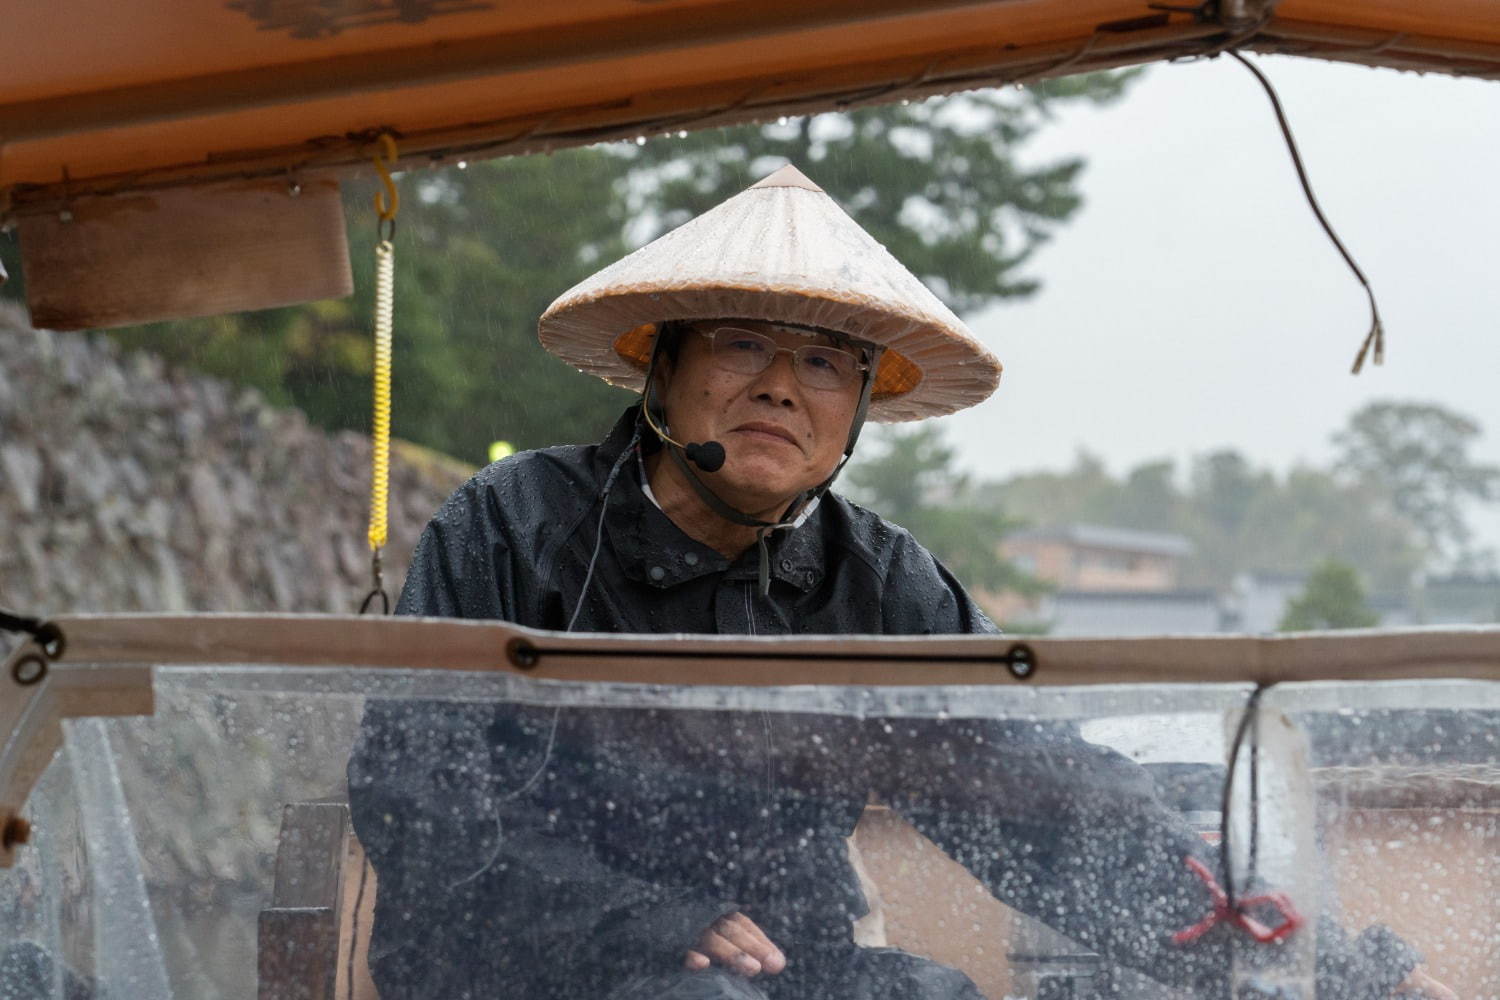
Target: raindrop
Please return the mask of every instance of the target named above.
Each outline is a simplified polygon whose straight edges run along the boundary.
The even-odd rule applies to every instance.
[[[456,167],[460,170],[466,170],[468,166],[467,160],[459,160]]]
[[[640,146],[644,146],[646,143],[646,137],[643,135],[638,135],[635,140],[636,145]]]

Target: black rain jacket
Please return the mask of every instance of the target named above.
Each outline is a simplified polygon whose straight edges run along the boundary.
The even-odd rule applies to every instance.
[[[851,921],[867,911],[844,844],[872,793],[888,803],[1010,904],[1104,955],[1205,996],[1227,995],[1229,938],[1223,927],[1185,949],[1169,939],[1209,911],[1206,888],[1184,866],[1189,854],[1211,860],[1202,841],[1157,799],[1149,776],[1120,755],[1081,740],[1069,725],[977,719],[876,719],[791,713],[537,707],[502,703],[371,701],[348,773],[355,828],[378,873],[379,893],[370,962],[382,997],[602,998],[633,975],[675,969],[704,928],[726,912],[743,911],[788,953],[787,971],[755,980],[771,997],[834,998],[849,961]],[[953,634],[995,630],[951,575],[904,530],[831,493],[796,530],[773,535],[770,594],[760,596],[755,549],[733,562],[682,533],[646,496],[632,455],[607,496],[602,539],[597,533],[603,484],[632,435],[633,407],[601,445],[521,453],[485,468],[443,505],[419,542],[398,613],[501,620],[547,629],[593,631],[755,634]],[[1328,920],[1320,928],[1320,997],[1383,999],[1416,960],[1398,940],[1379,928],[1353,942]],[[598,542],[592,583],[583,587]]]

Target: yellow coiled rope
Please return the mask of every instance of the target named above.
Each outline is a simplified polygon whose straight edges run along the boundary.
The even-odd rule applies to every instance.
[[[383,610],[388,613],[391,602],[384,589],[381,554],[388,537],[389,459],[390,443],[392,348],[394,281],[394,235],[396,214],[399,208],[399,195],[386,165],[397,160],[397,149],[394,139],[387,133],[379,137],[382,149],[372,159],[383,186],[373,199],[377,213],[376,278],[374,329],[372,460],[368,540],[372,553],[372,589],[360,607],[363,614],[377,595],[381,598]]]
[[[374,331],[375,335],[373,381],[372,469],[368,539],[371,549],[378,551],[387,541],[388,524],[389,448],[391,405],[392,317],[393,310],[394,250],[391,242],[383,240],[375,247],[376,265],[376,281]]]

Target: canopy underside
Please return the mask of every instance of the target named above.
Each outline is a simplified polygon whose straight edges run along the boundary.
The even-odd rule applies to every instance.
[[[231,179],[345,170],[364,164],[379,131],[394,131],[410,164],[546,150],[575,144],[861,105],[1217,52],[1231,46],[1399,68],[1492,78],[1500,73],[1500,22],[1489,0],[1225,0],[1190,12],[1138,0],[839,0],[812,5],[798,0],[576,0],[555,4],[513,4],[472,0],[243,0],[202,6],[166,0],[83,0],[70,4],[29,4],[9,12],[0,47],[0,216],[52,211],[75,197]]]

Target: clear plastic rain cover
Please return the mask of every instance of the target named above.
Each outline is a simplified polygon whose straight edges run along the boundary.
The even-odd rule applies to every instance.
[[[35,835],[0,878],[0,997],[223,998],[275,997],[782,998],[1386,997],[1418,967],[1465,998],[1499,997],[1497,687],[1471,682],[1308,684],[1270,688],[1244,731],[1224,822],[1226,763],[1251,692],[1243,686],[748,689],[552,683],[454,672],[158,667],[154,718],[76,719],[26,807]]]

